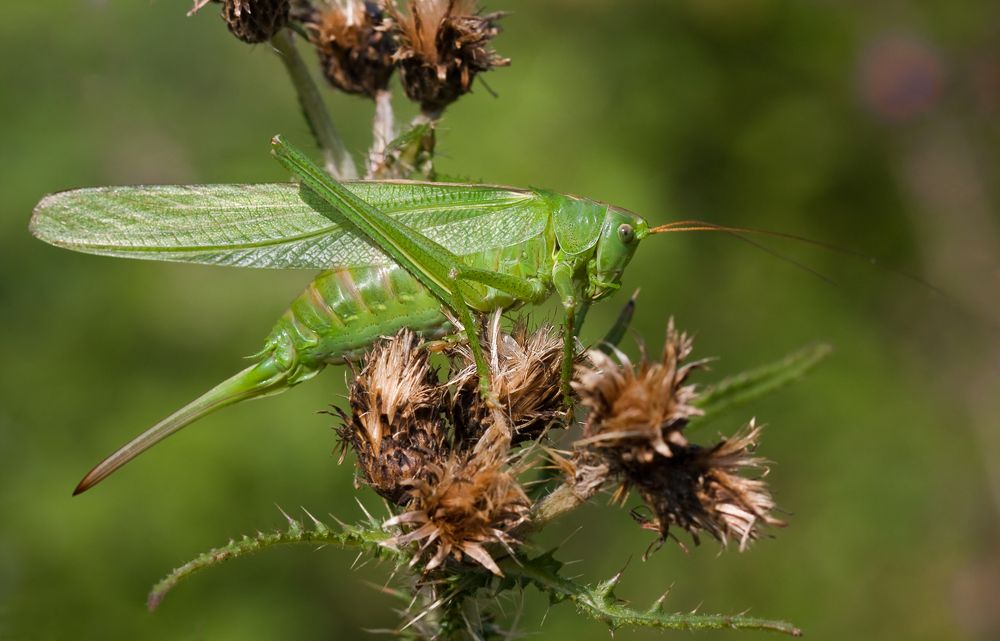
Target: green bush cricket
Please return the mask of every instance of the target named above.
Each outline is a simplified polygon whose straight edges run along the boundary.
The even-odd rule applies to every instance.
[[[301,183],[289,184],[111,187],[73,190],[47,196],[36,206],[30,226],[34,235],[51,244],[83,252],[121,257],[249,267],[323,269],[277,322],[255,364],[232,376],[123,446],[88,473],[74,491],[83,492],[162,439],[214,410],[241,401],[278,393],[319,373],[326,365],[356,358],[377,339],[406,327],[428,336],[441,336],[454,329],[449,316],[463,325],[476,358],[483,395],[489,395],[488,369],[476,336],[475,314],[538,304],[556,293],[565,309],[563,383],[567,395],[576,338],[589,305],[614,291],[639,242],[650,234],[678,230],[677,223],[651,229],[640,216],[608,204],[541,190],[474,184],[403,181],[336,182],[302,153],[275,136],[271,152]]]

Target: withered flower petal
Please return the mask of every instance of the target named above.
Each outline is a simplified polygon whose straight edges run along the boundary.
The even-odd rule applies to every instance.
[[[395,423],[417,416],[433,415],[437,410],[440,393],[436,372],[430,365],[427,352],[419,347],[419,338],[412,331],[404,329],[392,339],[380,341],[370,352],[361,371],[356,376],[350,392],[351,406],[361,423],[375,453],[379,454],[381,441]]]
[[[425,113],[438,113],[471,89],[471,84],[477,74],[510,64],[510,60],[500,56],[489,47],[489,43],[500,31],[498,23],[503,13],[477,15],[475,3],[471,0],[410,0],[406,14],[390,6],[399,46],[394,58],[399,66],[405,91],[410,99],[420,103]]]
[[[762,429],[751,421],[744,430],[708,449],[695,446],[671,446],[675,454],[669,458],[659,457],[648,463],[637,463],[627,466],[626,482],[635,487],[653,513],[653,518],[644,525],[659,532],[662,539],[667,537],[670,526],[676,526],[689,532],[697,544],[699,532],[705,531],[725,545],[731,540],[736,540],[741,551],[760,536],[760,525],[783,527],[785,523],[772,515],[776,506],[765,481],[766,461],[753,454]],[[740,476],[744,470],[756,470],[760,474],[755,477]]]
[[[611,448],[621,451],[621,456],[649,460],[655,454],[671,457],[670,443],[686,444],[681,431],[689,419],[703,413],[692,404],[697,395],[695,385],[684,385],[689,374],[706,361],[683,363],[692,350],[692,341],[687,335],[676,332],[672,319],[669,324],[662,357],[659,362],[651,362],[644,355],[637,367],[624,353],[617,352],[618,362],[599,350],[589,350],[586,360],[577,366],[573,385],[582,405],[590,410],[584,428],[585,438],[577,444],[599,448]]]
[[[503,574],[485,546],[494,543],[508,548],[517,542],[511,532],[527,520],[530,508],[530,501],[511,470],[502,462],[465,453],[454,454],[439,464],[427,464],[425,476],[407,481],[407,511],[387,521],[385,527],[403,526],[406,531],[387,540],[386,545],[399,546],[417,542],[419,549],[413,560],[414,565],[424,558],[423,572],[428,572],[438,567],[450,558],[460,561],[465,556],[497,575]]]
[[[501,406],[512,433],[512,444],[538,439],[550,427],[566,419],[566,410],[561,391],[562,338],[557,328],[546,324],[530,332],[526,323],[518,320],[508,334],[501,329],[501,313],[494,313],[484,325],[485,337],[483,348],[491,370],[493,391]],[[477,442],[493,421],[493,413],[479,393],[477,373],[471,351],[466,344],[457,344],[450,349],[453,374],[449,384],[457,390],[450,406],[458,438],[467,442]]]
[[[573,385],[583,405],[590,410],[584,426],[584,438],[575,443],[581,455],[599,455],[608,465],[609,476],[619,482],[612,501],[623,502],[631,489],[636,489],[652,512],[652,518],[642,519],[644,526],[660,533],[661,541],[668,537],[671,525],[690,532],[696,544],[702,531],[707,532],[724,544],[736,538],[741,550],[758,537],[760,525],[780,526],[785,524],[771,514],[776,507],[762,476],[750,478],[739,475],[746,469],[766,470],[764,460],[751,455],[761,431],[752,421],[745,431],[708,449],[689,443],[682,431],[691,417],[702,414],[695,404],[697,394],[694,386],[685,383],[690,372],[705,361],[684,363],[692,350],[692,339],[677,332],[670,321],[661,361],[651,363],[645,355],[637,367],[620,351],[616,360],[595,349],[588,353],[589,363],[578,365]]]
[[[406,498],[405,481],[417,475],[426,463],[442,457],[448,430],[440,421],[441,408],[448,392],[438,384],[436,371],[429,365],[427,352],[420,347],[418,337],[410,330],[403,330],[394,337],[378,342],[367,355],[349,390],[350,415],[337,409],[343,423],[339,431],[343,443],[356,452],[364,480],[379,494],[397,504]]]
[[[395,64],[393,58],[396,48],[393,36],[385,26],[386,13],[377,2],[358,0],[324,0],[319,8],[314,10],[303,23],[310,33],[310,39],[319,54],[323,74],[333,86],[347,93],[367,95],[374,98],[377,93],[387,88]]]

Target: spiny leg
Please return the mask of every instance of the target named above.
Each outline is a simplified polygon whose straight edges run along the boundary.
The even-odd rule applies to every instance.
[[[479,380],[480,394],[485,399],[492,401],[491,382],[491,372],[480,343],[478,325],[470,310],[467,302],[462,292],[461,283],[457,274],[453,269],[452,281],[453,285],[452,290],[453,301],[452,306],[465,331],[470,348],[472,352]]]
[[[576,355],[576,332],[578,325],[582,325],[582,318],[589,306],[580,300],[577,283],[574,278],[574,266],[572,262],[561,257],[557,257],[552,273],[554,286],[563,306],[565,315],[563,338],[563,354],[561,372],[561,388],[565,403],[570,408],[573,404],[571,383]]]
[[[494,288],[516,297],[525,302],[536,302],[545,295],[545,287],[537,280],[520,278],[496,272],[463,266],[458,266],[450,275],[454,284],[453,288],[453,301],[461,323],[466,326],[466,330],[480,379],[480,391],[484,398],[490,398],[490,370],[479,341],[478,332],[467,301],[461,291],[461,282],[473,282]]]

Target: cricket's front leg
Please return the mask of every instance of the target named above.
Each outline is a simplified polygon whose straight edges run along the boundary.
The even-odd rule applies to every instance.
[[[477,330],[470,309],[470,301],[463,289],[464,284],[477,284],[495,288],[510,294],[523,302],[534,303],[544,299],[547,291],[544,285],[536,279],[524,279],[497,272],[478,269],[464,265],[459,261],[449,273],[454,310],[459,315],[459,319],[467,328],[467,334],[473,354],[480,379],[480,391],[484,398],[495,403],[490,387],[491,372],[480,344]],[[468,293],[474,296],[476,291],[470,289]]]
[[[576,331],[581,325],[588,306],[581,300],[579,292],[573,277],[575,269],[574,265],[570,262],[557,258],[552,274],[554,287],[564,308],[565,316],[563,331],[563,354],[561,372],[561,389],[565,403],[568,407],[572,407],[573,403],[571,383],[576,353]]]

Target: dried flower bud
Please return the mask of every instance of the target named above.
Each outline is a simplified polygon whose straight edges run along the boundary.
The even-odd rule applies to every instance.
[[[501,57],[489,47],[489,43],[499,32],[498,21],[503,14],[476,15],[474,0],[411,0],[406,15],[394,8],[389,8],[396,27],[399,47],[395,57],[400,69],[403,85],[409,98],[419,103],[425,112],[438,113],[470,90],[472,81],[478,73],[510,64],[510,60]]]
[[[225,0],[223,6],[221,14],[232,34],[244,42],[253,44],[267,41],[285,27],[288,22],[290,9],[288,0]],[[201,7],[196,4],[195,10]]]
[[[490,365],[493,390],[502,407],[512,433],[512,444],[539,438],[550,426],[567,418],[560,386],[563,345],[558,329],[546,324],[531,333],[524,322],[517,322],[509,334],[501,330],[501,313],[495,313],[486,325],[485,353]],[[493,412],[479,393],[477,373],[471,351],[466,344],[459,344],[451,351],[454,373],[450,382],[457,390],[451,406],[453,418],[459,438],[467,442],[476,442],[493,421]]]
[[[438,385],[436,371],[429,365],[427,352],[418,345],[418,339],[411,331],[403,330],[393,338],[381,341],[370,351],[361,370],[357,374],[349,392],[350,416],[338,409],[343,424],[339,431],[343,444],[350,446],[357,455],[364,481],[383,497],[398,504],[406,501],[406,482],[418,476],[427,464],[444,457],[447,428],[441,424],[440,413],[447,391]]]
[[[314,11],[304,24],[310,33],[310,39],[319,54],[322,70],[328,81],[335,87],[347,93],[366,95],[373,98],[378,92],[386,89],[394,68],[393,55],[396,49],[393,37],[383,25],[387,16],[378,3],[359,0],[325,0],[320,8]]]
[[[665,457],[671,457],[670,442],[686,444],[681,431],[689,419],[702,413],[693,403],[696,396],[695,386],[684,384],[691,371],[706,362],[682,363],[692,350],[692,340],[686,335],[677,333],[671,320],[669,324],[661,362],[651,362],[644,356],[637,369],[626,355],[618,351],[620,365],[602,351],[594,350],[588,352],[589,363],[578,364],[573,385],[582,405],[591,410],[584,427],[585,439],[579,444],[618,450],[621,457],[651,460],[655,453]]]
[[[771,515],[776,506],[763,477],[766,473],[765,460],[753,455],[761,430],[752,420],[742,432],[707,449],[696,446],[670,446],[674,453],[670,458],[660,457],[648,462],[631,461],[624,464],[626,483],[633,485],[653,512],[653,518],[645,522],[644,527],[658,531],[662,540],[667,537],[669,526],[674,525],[688,531],[697,545],[699,532],[706,531],[724,545],[731,539],[737,540],[741,551],[760,536],[759,525],[782,527],[785,523]],[[740,472],[754,469],[762,471],[759,478],[741,477]]]
[[[682,431],[689,419],[702,413],[694,404],[697,395],[694,386],[685,384],[690,372],[705,361],[683,363],[692,350],[692,341],[669,322],[662,360],[652,363],[644,356],[637,368],[624,354],[618,353],[620,364],[601,352],[593,350],[587,354],[591,363],[578,365],[573,385],[583,405],[590,409],[584,428],[585,438],[577,442],[581,458],[598,453],[608,465],[609,476],[620,482],[614,500],[623,501],[632,487],[636,489],[654,515],[643,521],[644,527],[658,531],[662,542],[673,525],[688,531],[697,545],[699,532],[705,531],[725,544],[732,538],[738,539],[741,550],[759,536],[758,525],[780,526],[785,524],[771,515],[775,505],[763,479],[738,476],[743,469],[764,469],[764,460],[751,455],[761,430],[751,422],[746,431],[709,449],[689,444]]]
[[[388,545],[400,546],[415,542],[420,543],[420,551],[413,562],[429,555],[422,570],[428,572],[440,566],[450,557],[459,562],[465,556],[499,576],[503,574],[485,546],[491,544],[500,544],[508,549],[517,542],[512,535],[513,530],[528,520],[530,501],[510,470],[500,461],[468,454],[455,454],[440,464],[429,464],[423,477],[409,481],[407,511],[387,521],[385,527],[404,526],[408,531],[387,540]]]

